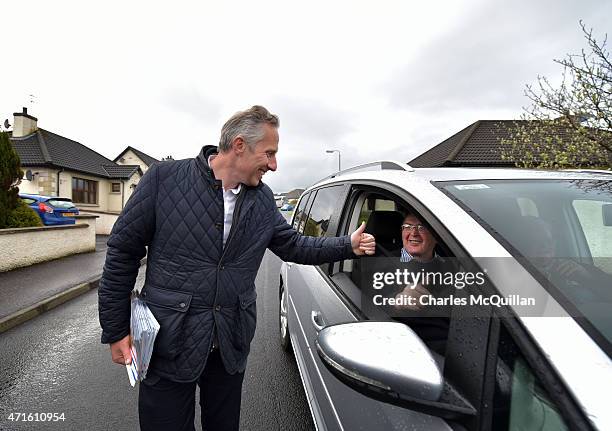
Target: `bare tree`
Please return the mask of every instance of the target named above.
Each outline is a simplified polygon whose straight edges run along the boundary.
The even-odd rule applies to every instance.
[[[591,29],[587,29],[582,21],[579,22],[588,45],[588,49],[582,49],[580,54],[569,54],[563,59],[554,61],[563,67],[562,82],[557,88],[545,76],[538,76],[537,86],[526,85],[525,95],[532,103],[521,117],[521,121],[517,121],[505,130],[502,149],[502,159],[513,160],[518,167],[557,168],[580,167],[612,167],[612,64],[606,49],[607,34],[601,43],[597,41]]]

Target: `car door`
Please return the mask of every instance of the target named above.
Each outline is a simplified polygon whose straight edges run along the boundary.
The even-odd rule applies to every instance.
[[[328,264],[317,266],[286,263],[286,284],[289,295],[289,306],[291,310],[289,322],[292,336],[298,344],[299,351],[296,355],[306,382],[312,392],[310,401],[318,428],[334,430],[338,428],[334,410],[326,395],[326,389],[321,379],[319,370],[315,363],[314,341],[317,333],[316,327],[320,318],[313,309],[313,296],[321,295],[322,275],[327,268]],[[294,227],[304,234],[310,236],[336,236],[338,215],[343,203],[346,192],[346,186],[339,184],[321,188],[310,192],[311,197],[303,212],[297,211],[294,220]]]
[[[302,369],[303,358],[308,355],[309,347],[308,341],[303,332],[304,322],[308,322],[311,299],[310,292],[306,289],[300,287],[303,283],[303,279],[295,263],[289,262],[283,262],[281,269],[281,277],[285,287],[287,296],[287,317],[292,339],[295,344],[294,349],[301,370]],[[292,225],[298,232],[303,234],[308,215],[313,199],[316,194],[316,190],[304,194],[301,198],[294,214]]]
[[[321,380],[321,389],[316,395],[320,404],[326,405],[333,414],[332,419],[337,422],[337,429],[352,430],[403,430],[407,429],[424,430],[441,430],[450,429],[444,420],[428,415],[372,399],[348,387],[335,377],[326,367],[317,353],[313,352],[313,362],[311,367]],[[322,280],[314,287],[312,300],[313,323],[310,337],[314,340],[319,330],[328,325],[367,320],[392,320],[385,312],[373,310],[366,315],[361,307],[362,294],[359,284],[359,276],[351,277],[351,273],[359,266],[359,259],[354,259],[331,265],[328,271],[322,274]],[[340,219],[340,234],[349,234],[363,221],[367,222],[373,212],[384,212],[387,220],[394,220],[400,212],[401,199],[382,190],[367,189],[353,184]],[[384,242],[400,247],[399,242],[384,238]],[[398,217],[396,229],[399,233],[403,216]]]
[[[532,350],[530,354],[524,353],[529,349],[521,348],[515,340],[523,338],[515,325],[513,337],[511,326],[500,319],[495,319],[492,333],[495,349],[495,372],[488,383],[489,387],[493,386],[492,409],[490,418],[483,420],[483,426],[500,431],[509,430],[520,430],[529,431],[534,430],[552,431],[574,429],[583,429],[586,424],[578,422],[567,422],[561,413],[563,404],[572,403],[570,399],[561,386],[557,386],[553,396],[547,386],[538,375],[554,376],[554,371],[546,365],[545,358],[541,357]],[[535,368],[532,364],[538,364]]]

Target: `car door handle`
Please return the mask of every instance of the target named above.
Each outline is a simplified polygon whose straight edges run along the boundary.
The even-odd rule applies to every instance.
[[[321,331],[326,325],[325,324],[320,311],[313,311],[315,310],[311,311],[311,321],[317,332]]]

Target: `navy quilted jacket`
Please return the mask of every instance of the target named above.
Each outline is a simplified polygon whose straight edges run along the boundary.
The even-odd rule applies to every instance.
[[[157,375],[175,381],[187,382],[196,380],[204,368],[212,341],[213,327],[217,329],[221,356],[228,373],[243,372],[256,324],[256,295],[254,281],[266,248],[270,249],[283,260],[306,264],[317,264],[354,257],[348,236],[333,238],[314,238],[300,235],[288,225],[276,207],[271,190],[262,183],[256,187],[243,187],[236,204],[231,231],[224,248],[223,243],[223,202],[221,182],[215,179],[206,158],[217,149],[207,145],[196,159],[169,161],[153,165],[144,176],[115,224],[109,241],[105,265],[99,289],[99,316],[102,329],[102,343],[113,343],[129,334],[130,310],[130,296],[138,272],[140,259],[145,256],[148,247],[146,279],[142,295],[161,326],[156,341],[150,368]]]

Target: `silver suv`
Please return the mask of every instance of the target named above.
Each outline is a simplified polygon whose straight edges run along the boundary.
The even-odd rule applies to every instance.
[[[612,379],[612,174],[608,172],[552,172],[506,169],[476,169],[454,168],[415,169],[399,162],[378,162],[338,172],[304,191],[293,215],[292,226],[306,235],[335,236],[351,232],[363,221],[377,240],[376,256],[316,266],[282,263],[279,292],[280,343],[286,350],[293,350],[316,427],[322,430],[506,430],[612,429],[612,412],[609,395]],[[418,311],[407,319],[397,304],[397,289],[381,296],[375,281],[393,280],[394,265],[405,246],[402,230],[408,213],[416,215],[423,229],[434,235],[436,260],[454,267],[450,300],[444,303],[445,317],[419,317]],[[433,343],[419,327],[422,322],[442,322],[443,343]],[[483,283],[459,288],[457,274],[480,273]],[[405,289],[406,278],[394,288]],[[375,274],[393,274],[386,279]]]

